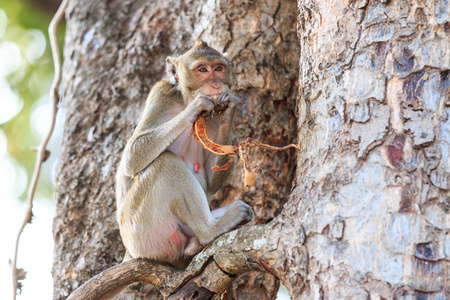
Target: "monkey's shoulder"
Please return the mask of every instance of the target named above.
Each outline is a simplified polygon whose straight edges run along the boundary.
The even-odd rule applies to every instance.
[[[159,101],[168,101],[181,100],[182,102],[182,95],[180,91],[175,85],[171,84],[168,80],[163,80],[165,81],[160,81],[155,84],[152,89],[149,96],[152,99]]]

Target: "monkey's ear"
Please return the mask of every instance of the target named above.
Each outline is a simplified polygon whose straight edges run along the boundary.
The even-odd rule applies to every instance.
[[[174,85],[176,85],[178,82],[177,68],[178,64],[178,59],[177,59],[173,57],[167,57],[166,60],[166,71],[169,78],[170,83]]]
[[[202,40],[196,40],[196,42],[193,48],[196,49],[204,49],[209,47],[207,43]]]

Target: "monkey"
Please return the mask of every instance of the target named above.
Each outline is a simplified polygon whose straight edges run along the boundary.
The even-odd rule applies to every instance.
[[[207,135],[220,144],[228,144],[233,116],[240,99],[229,92],[232,79],[229,62],[225,56],[199,39],[190,50],[178,57],[166,57],[166,71],[169,79],[157,82],[151,90],[146,102],[144,110],[135,130],[125,146],[116,174],[116,183],[117,219],[122,239],[128,254],[131,258],[146,258],[156,261],[168,263],[178,268],[185,268],[194,255],[222,234],[250,221],[253,217],[253,212],[250,206],[239,200],[211,212],[209,205],[212,197],[226,183],[232,169],[216,172],[211,168],[215,165],[222,165],[227,161],[227,157],[220,157],[204,149],[202,145],[196,141],[193,135],[193,124],[200,115],[206,118]],[[224,109],[218,112],[219,107]]]

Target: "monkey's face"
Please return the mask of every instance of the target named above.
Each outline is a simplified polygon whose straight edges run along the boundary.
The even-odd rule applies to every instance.
[[[190,76],[188,76],[186,84],[187,87],[193,87],[197,89],[196,94],[201,94],[209,96],[214,98],[226,91],[228,91],[227,79],[227,75],[228,71],[226,62],[222,60],[217,59],[209,61],[211,60],[196,61],[189,70]]]
[[[213,97],[214,98],[224,92],[228,91],[229,79],[228,63],[225,59],[218,58],[212,59],[202,59],[187,61],[180,60],[178,64],[177,74],[180,88],[190,95],[192,101],[197,95],[201,94]]]
[[[210,47],[205,43],[201,41],[197,41],[196,45],[190,50],[181,56],[177,58],[168,57],[166,61],[168,62],[167,69],[171,84],[176,84],[188,101],[192,101],[199,94],[210,96],[214,98],[220,94],[228,91],[231,81],[231,75],[229,69],[229,62],[220,52]]]

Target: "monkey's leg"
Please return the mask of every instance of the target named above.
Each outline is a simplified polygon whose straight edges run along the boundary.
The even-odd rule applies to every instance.
[[[241,201],[235,201],[227,207],[220,218],[215,218],[213,214],[209,212],[208,216],[199,222],[191,222],[191,220],[183,218],[183,215],[179,218],[190,227],[203,246],[208,244],[221,235],[234,229],[239,225],[249,222],[253,217],[253,212],[250,206]]]
[[[200,242],[196,236],[193,236],[189,241],[185,249],[185,255],[190,256],[194,255],[202,250],[203,246],[200,243]],[[228,204],[228,205],[218,209],[211,211],[211,212],[214,217],[214,218],[218,219],[224,216],[224,215],[228,210],[232,204]]]
[[[184,180],[172,180],[172,189],[176,189],[180,191],[180,198],[177,202],[177,205],[173,206],[174,212],[180,220],[190,228],[203,246],[208,244],[220,235],[229,231],[235,228],[239,225],[249,221],[253,218],[253,213],[250,206],[241,201],[237,201],[220,209],[214,213],[210,211],[206,195],[200,184],[195,178],[181,159],[177,156],[177,160],[171,160],[172,164],[178,160],[177,167],[179,174]]]
[[[216,219],[217,217],[217,219],[222,217],[229,208],[230,204],[231,206],[232,204],[232,203],[225,206],[211,211],[211,212]]]

